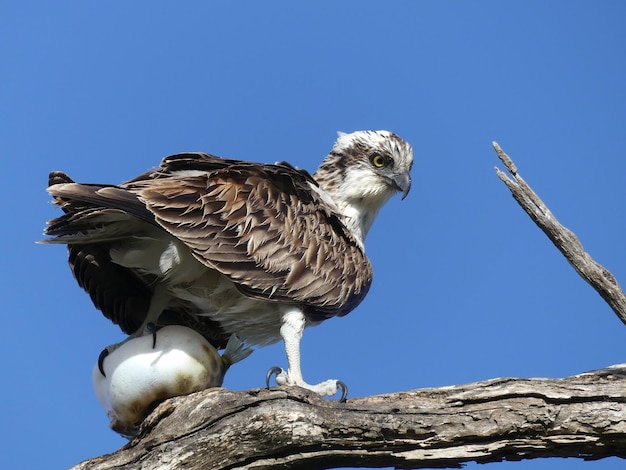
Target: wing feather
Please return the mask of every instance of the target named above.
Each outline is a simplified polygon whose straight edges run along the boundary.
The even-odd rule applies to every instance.
[[[159,225],[186,244],[198,260],[232,279],[245,294],[258,298],[309,305],[318,316],[344,315],[354,308],[366,294],[372,279],[371,266],[360,245],[328,205],[311,186],[316,184],[309,174],[285,164],[265,165],[222,159],[204,154],[181,154],[165,158],[159,171],[148,173],[123,185],[123,189],[135,195],[153,215]]]
[[[301,304],[311,318],[319,319],[348,313],[361,301],[369,288],[372,278],[371,266],[359,243],[324,200],[310,175],[285,163],[267,165],[224,159],[201,153],[188,153],[165,158],[160,167],[119,186],[78,184],[62,173],[51,173],[49,191],[66,214],[50,223],[45,233],[54,237],[46,242],[69,243],[74,271],[80,284],[90,292],[96,306],[102,307],[115,323],[124,323],[123,319],[135,306],[110,306],[115,299],[107,293],[120,288],[117,282],[106,282],[105,277],[118,269],[112,262],[105,270],[95,270],[96,264],[83,257],[85,243],[98,243],[129,236],[129,224],[135,218],[165,230],[183,242],[200,262],[230,278],[244,294],[258,299]],[[109,224],[101,234],[98,228],[100,223],[119,219],[120,234]],[[139,320],[131,315],[132,319],[121,327],[130,332]],[[149,289],[140,296],[145,304]],[[138,284],[119,278],[130,286]]]

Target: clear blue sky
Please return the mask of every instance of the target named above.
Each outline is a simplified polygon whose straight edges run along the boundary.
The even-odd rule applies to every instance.
[[[502,376],[561,377],[626,361],[626,329],[599,296],[585,284],[513,200],[492,169],[498,163],[490,143],[496,139],[515,160],[521,173],[565,225],[575,231],[588,251],[626,285],[625,217],[626,131],[626,3],[619,1],[453,1],[179,2],[15,2],[0,3],[0,155],[3,165],[4,266],[0,299],[4,321],[0,355],[3,373],[1,442],[4,469],[60,469],[119,448],[125,441],[108,429],[108,421],[91,388],[91,369],[101,349],[123,337],[95,308],[71,277],[63,247],[35,245],[47,220],[58,214],[45,192],[48,171],[60,169],[81,182],[120,183],[157,164],[163,156],[180,151],[205,151],[228,157],[269,162],[284,160],[313,171],[330,148],[338,130],[390,129],[414,145],[413,190],[405,202],[395,197],[382,211],[365,244],[375,269],[374,284],[365,302],[353,313],[304,332],[303,358],[304,377],[313,382],[335,376],[348,384],[352,396],[464,383]],[[262,386],[268,366],[287,364],[281,344],[260,350],[230,370],[224,386],[238,390]],[[625,461],[609,459],[597,462],[558,460],[490,464],[494,470],[622,469]]]

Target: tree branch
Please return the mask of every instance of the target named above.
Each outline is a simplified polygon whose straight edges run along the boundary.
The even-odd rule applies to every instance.
[[[496,379],[465,385],[411,391],[353,399],[345,403],[330,401],[298,387],[235,392],[214,388],[186,396],[172,398],[160,404],[143,423],[139,436],[115,453],[92,459],[75,466],[73,470],[134,469],[238,469],[366,467],[431,468],[458,468],[470,460],[480,463],[548,457],[570,457],[598,459],[610,456],[626,457],[626,363],[601,370],[562,379]],[[626,297],[613,276],[587,254],[574,234],[559,223],[541,200],[519,175],[513,162],[494,141],[494,148],[513,178],[496,168],[496,172],[522,207],[564,255],[574,268],[609,304],[626,325]]]
[[[595,459],[611,456],[626,457],[626,364],[563,379],[497,379],[465,385],[379,395],[349,400],[346,404],[328,400],[296,386],[270,390],[260,389],[238,392],[215,388],[165,401],[146,420],[138,437],[115,453],[80,463],[73,470],[134,469],[225,469],[330,468],[338,466],[420,468],[459,468],[463,462],[491,462],[556,456]]]
[[[626,324],[626,297],[614,276],[605,268],[594,260],[585,250],[575,234],[559,223],[543,202],[517,172],[517,168],[511,159],[500,147],[497,143],[493,142],[494,149],[502,162],[511,175],[512,179],[496,167],[495,169],[498,176],[507,186],[515,199],[525,211],[554,244],[578,273],[584,279],[596,290],[609,305],[624,324]]]

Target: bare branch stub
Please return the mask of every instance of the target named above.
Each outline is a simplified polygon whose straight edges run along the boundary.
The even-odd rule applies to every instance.
[[[497,143],[493,142],[494,149],[505,167],[510,172],[511,177],[496,167],[495,169],[498,176],[510,190],[514,198],[531,218],[548,237],[564,256],[572,266],[601,296],[609,305],[624,324],[626,324],[626,296],[614,276],[603,266],[598,263],[587,253],[574,233],[562,225],[558,221],[539,197],[521,177],[514,162],[501,148]]]

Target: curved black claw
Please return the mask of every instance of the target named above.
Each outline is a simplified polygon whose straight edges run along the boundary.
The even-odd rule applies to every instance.
[[[102,376],[106,377],[106,375],[104,371],[103,366],[104,359],[108,356],[110,352],[109,352],[108,348],[104,348],[101,352],[98,358],[98,363],[97,361],[99,371],[101,372]]]
[[[277,375],[283,372],[283,369],[279,367],[275,366],[269,369],[266,375],[266,388],[269,389],[270,387],[270,381],[273,375]]]
[[[154,349],[156,345],[157,333],[157,328],[155,324],[151,322],[150,322],[146,325],[146,329],[151,333],[153,338],[153,342],[152,349]]]
[[[348,391],[348,387],[347,386],[344,382],[337,380],[337,387],[342,390],[342,395],[340,399],[339,400],[340,403],[345,403],[347,398]]]

